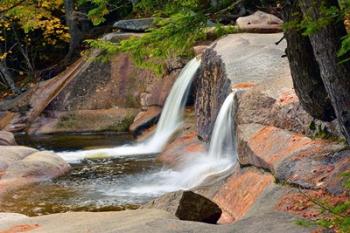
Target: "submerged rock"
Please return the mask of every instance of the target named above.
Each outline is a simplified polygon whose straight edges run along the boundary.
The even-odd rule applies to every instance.
[[[176,191],[178,192],[169,193],[162,196],[144,205],[142,208],[153,208],[165,210],[173,214],[181,220],[192,221],[204,222],[209,223],[216,223],[220,217],[222,212],[217,204],[202,196],[191,191]]]
[[[144,32],[151,28],[153,25],[154,18],[142,18],[140,19],[136,19],[120,20],[115,23],[114,23],[113,27],[125,31]]]
[[[266,13],[261,11],[257,11],[253,14],[248,16],[243,17],[239,17],[236,21],[236,23],[241,30],[259,33],[269,33],[282,32],[282,29],[283,21],[277,17],[271,14]]]

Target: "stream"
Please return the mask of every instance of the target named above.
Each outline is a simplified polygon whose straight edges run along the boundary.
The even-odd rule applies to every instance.
[[[235,91],[228,95],[221,108],[216,119],[208,153],[187,154],[179,161],[173,169],[163,166],[155,161],[156,155],[161,152],[174,134],[182,125],[185,105],[192,81],[200,65],[200,61],[194,58],[184,67],[169,93],[154,134],[142,142],[134,142],[129,135],[102,134],[98,135],[58,135],[29,137],[25,136],[18,136],[16,141],[20,144],[47,150],[53,150],[59,156],[71,164],[73,168],[69,174],[60,178],[23,188],[4,196],[0,204],[0,212],[15,212],[30,215],[39,215],[70,211],[99,211],[133,209],[146,202],[165,193],[181,190],[187,190],[204,185],[209,185],[225,178],[230,175],[236,163],[236,152],[234,140],[234,129],[232,121],[235,110]]]
[[[146,177],[151,178],[148,174],[158,174],[162,169],[161,165],[154,160],[154,155],[139,155],[117,158],[109,158],[92,160],[86,159],[80,163],[76,164],[72,164],[72,170],[68,175],[58,178],[52,181],[48,181],[22,188],[4,196],[0,204],[0,212],[15,212],[33,216],[71,211],[115,211],[127,209],[133,209],[159,195],[161,193],[155,192],[150,192],[139,194],[135,193],[131,196],[129,191],[132,185],[141,184]],[[53,150],[56,152],[65,151],[71,151],[94,148],[108,148],[118,146],[129,142],[133,139],[130,135],[102,134],[90,135],[64,135],[32,136],[32,137],[20,135],[16,138],[19,144],[30,146],[40,149]]]

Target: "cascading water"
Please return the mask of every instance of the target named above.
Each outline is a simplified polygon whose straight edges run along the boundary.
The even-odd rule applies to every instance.
[[[235,91],[227,97],[222,106],[215,122],[208,153],[189,155],[185,156],[186,160],[181,164],[178,165],[179,170],[164,169],[158,172],[154,172],[147,174],[143,174],[137,177],[129,178],[133,179],[126,186],[114,188],[116,189],[105,190],[107,194],[127,197],[130,196],[156,196],[165,193],[183,189],[187,190],[203,184],[207,185],[220,179],[227,177],[230,173],[237,162],[234,135],[234,126],[232,123],[233,115],[235,112],[235,106],[234,97],[236,92]]]
[[[209,157],[218,159],[222,158],[233,159],[237,158],[233,158],[233,154],[236,150],[235,145],[234,134],[233,136],[234,130],[234,124],[232,124],[232,114],[235,114],[235,106],[234,101],[236,90],[233,91],[226,99],[223,104],[217,117],[215,122],[214,127],[211,138],[209,150]]]
[[[106,149],[87,150],[83,151],[67,152],[58,153],[62,158],[71,163],[76,163],[86,158],[99,157],[115,157],[129,155],[152,154],[161,152],[169,139],[179,127],[182,122],[183,113],[192,81],[200,65],[200,60],[194,57],[182,70],[179,76],[173,86],[166,101],[159,121],[155,133],[150,138],[143,142],[133,145],[127,145],[114,148]]]
[[[222,106],[215,122],[208,153],[184,155],[182,164],[177,164],[177,169],[168,169],[160,167],[154,161],[154,155],[123,156],[112,159],[86,160],[74,165],[72,173],[65,177],[55,180],[53,184],[47,183],[34,188],[27,191],[16,193],[16,198],[9,199],[1,204],[11,207],[16,204],[20,210],[27,205],[32,210],[31,206],[40,206],[43,211],[49,209],[54,211],[58,209],[67,210],[85,209],[89,211],[102,208],[116,206],[125,206],[144,203],[164,193],[180,190],[185,190],[204,185],[210,185],[228,176],[232,172],[236,162],[236,154],[234,140],[234,131],[232,121],[235,110],[234,92],[227,97]],[[141,145],[129,147],[136,147],[141,150]],[[180,123],[181,118],[177,118]]]

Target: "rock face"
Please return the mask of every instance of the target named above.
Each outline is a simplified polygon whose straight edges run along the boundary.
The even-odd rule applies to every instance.
[[[236,120],[237,124],[255,124],[270,125],[297,133],[312,137],[316,136],[321,133],[327,133],[331,136],[337,137],[341,136],[335,121],[331,122],[323,122],[315,119],[303,109],[293,89],[290,77],[286,76],[268,80],[266,82],[257,84],[244,92],[241,92],[238,96],[238,107],[239,109]],[[235,85],[237,86],[241,86],[242,82]]]
[[[156,106],[151,106],[145,111],[140,112],[135,118],[132,124],[130,125],[129,130],[131,132],[135,135],[139,135],[143,130],[149,128],[157,122],[160,116],[162,110],[160,107]]]
[[[207,48],[202,56],[202,65],[198,81],[198,88],[195,106],[197,121],[197,128],[199,136],[205,141],[208,142],[214,123],[220,107],[228,94],[231,90],[230,84],[245,82],[258,82],[287,76],[290,77],[289,67],[287,59],[282,57],[286,45],[283,41],[278,46],[274,43],[281,38],[283,34],[255,34],[251,33],[247,34],[232,34],[225,37],[212,44],[209,48]]]
[[[199,72],[199,77],[197,83],[197,92],[195,106],[198,134],[204,142],[208,142],[211,134],[216,117],[219,111],[221,105],[224,101],[227,96],[230,92],[230,82],[227,78],[225,71],[225,66],[220,57],[213,49],[207,49],[202,56],[202,65]]]
[[[242,125],[238,126],[238,150],[239,160],[241,164],[248,164],[267,169],[271,171],[277,179],[287,182],[299,185],[306,188],[318,188],[327,187],[331,177],[335,177],[334,172],[340,175],[337,168],[342,167],[346,159],[346,152],[339,154],[336,153],[344,148],[344,146],[336,143],[331,143],[324,140],[313,140],[307,137],[274,127],[270,126],[254,125],[250,124],[248,125]]]
[[[121,20],[114,23],[113,27],[125,31],[140,32],[144,32],[151,28],[153,25],[154,18],[143,18],[141,19],[137,19]]]
[[[97,50],[91,50],[89,56],[89,60],[80,59],[64,72],[56,77],[47,81],[43,82],[32,88],[13,101],[6,101],[0,104],[0,108],[3,112],[0,116],[0,123],[6,130],[13,131],[28,131],[31,133],[40,133],[42,127],[46,129],[41,132],[51,131],[54,132],[53,126],[57,116],[64,115],[68,112],[83,111],[87,110],[92,111],[96,111],[95,117],[102,111],[109,111],[115,108],[121,109],[119,118],[125,116],[124,112],[129,109],[146,110],[151,106],[155,106],[162,107],[169,92],[179,72],[184,64],[181,62],[174,63],[163,77],[159,77],[148,70],[136,67],[129,55],[121,53],[112,57],[110,62],[104,63],[92,60],[100,54]],[[131,36],[135,36],[135,33],[111,33],[104,36],[108,39],[115,41],[119,41]],[[94,124],[89,127],[92,131],[98,131],[102,126]],[[67,131],[74,131],[74,128]],[[101,118],[101,123],[105,120]],[[96,125],[96,130],[92,127]]]
[[[5,131],[0,131],[0,145],[15,145],[17,144],[14,136],[12,133]]]
[[[41,117],[30,126],[29,133],[33,134],[71,133],[72,132],[76,133],[97,132],[109,131],[120,132],[127,132],[129,127],[132,123],[139,109],[131,108],[111,108],[109,109],[83,110],[67,111],[52,111],[47,115]]]
[[[243,17],[239,17],[236,21],[236,23],[241,30],[259,33],[270,33],[281,32],[282,30],[283,21],[277,17],[271,14],[266,13],[261,11],[257,11],[253,14],[248,16]]]
[[[218,205],[214,203],[208,199],[202,196],[191,191],[180,191],[176,192],[170,193],[164,195],[157,199],[150,202],[143,206],[143,208],[152,208],[161,209],[173,214],[181,220],[192,221],[204,222],[209,223],[216,223],[220,217],[222,212]]]
[[[53,153],[46,151],[42,151],[40,152],[32,148],[17,146],[1,146],[0,159],[0,196],[4,193],[18,188],[23,186],[53,178],[63,175],[70,170],[70,166],[62,159]]]
[[[79,71],[72,82],[53,100],[48,109],[58,111],[88,110],[97,109],[107,109],[118,106],[119,107],[140,107],[140,94],[146,91],[147,83],[152,83],[157,79],[151,72],[136,68],[127,54],[120,54],[113,57],[109,63],[104,63],[89,61],[85,68]],[[144,80],[139,83],[139,79]]]
[[[217,192],[213,199],[220,207],[224,211],[218,223],[225,224],[235,222],[243,218],[267,188],[273,183],[274,179],[272,175],[268,173],[265,173],[254,168],[249,168],[241,169],[236,166],[236,170],[220,189]]]

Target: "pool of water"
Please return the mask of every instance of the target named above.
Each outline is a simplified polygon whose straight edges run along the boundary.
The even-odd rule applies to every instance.
[[[133,191],[134,187],[142,186],[146,178],[148,183],[152,183],[152,175],[163,171],[161,164],[157,163],[154,155],[138,155],[112,159],[85,160],[78,164],[72,164],[72,169],[70,173],[65,176],[56,179],[25,187],[3,196],[0,202],[0,212],[14,212],[26,214],[32,216],[70,211],[103,211],[133,209],[157,196],[162,193],[150,191],[145,192]],[[40,136],[31,137],[25,136],[17,136],[17,140],[19,144],[31,146],[37,148],[57,151],[71,151],[83,149],[112,147],[131,142],[132,137],[128,135],[100,134],[102,135],[62,135]]]
[[[31,136],[24,134],[20,134],[16,135],[16,140],[19,145],[24,145],[28,146],[42,150],[53,150],[57,152],[66,151],[72,151],[84,149],[107,148],[122,145],[133,141],[133,137],[129,134],[102,133],[98,134],[64,134],[42,135],[37,135]]]

